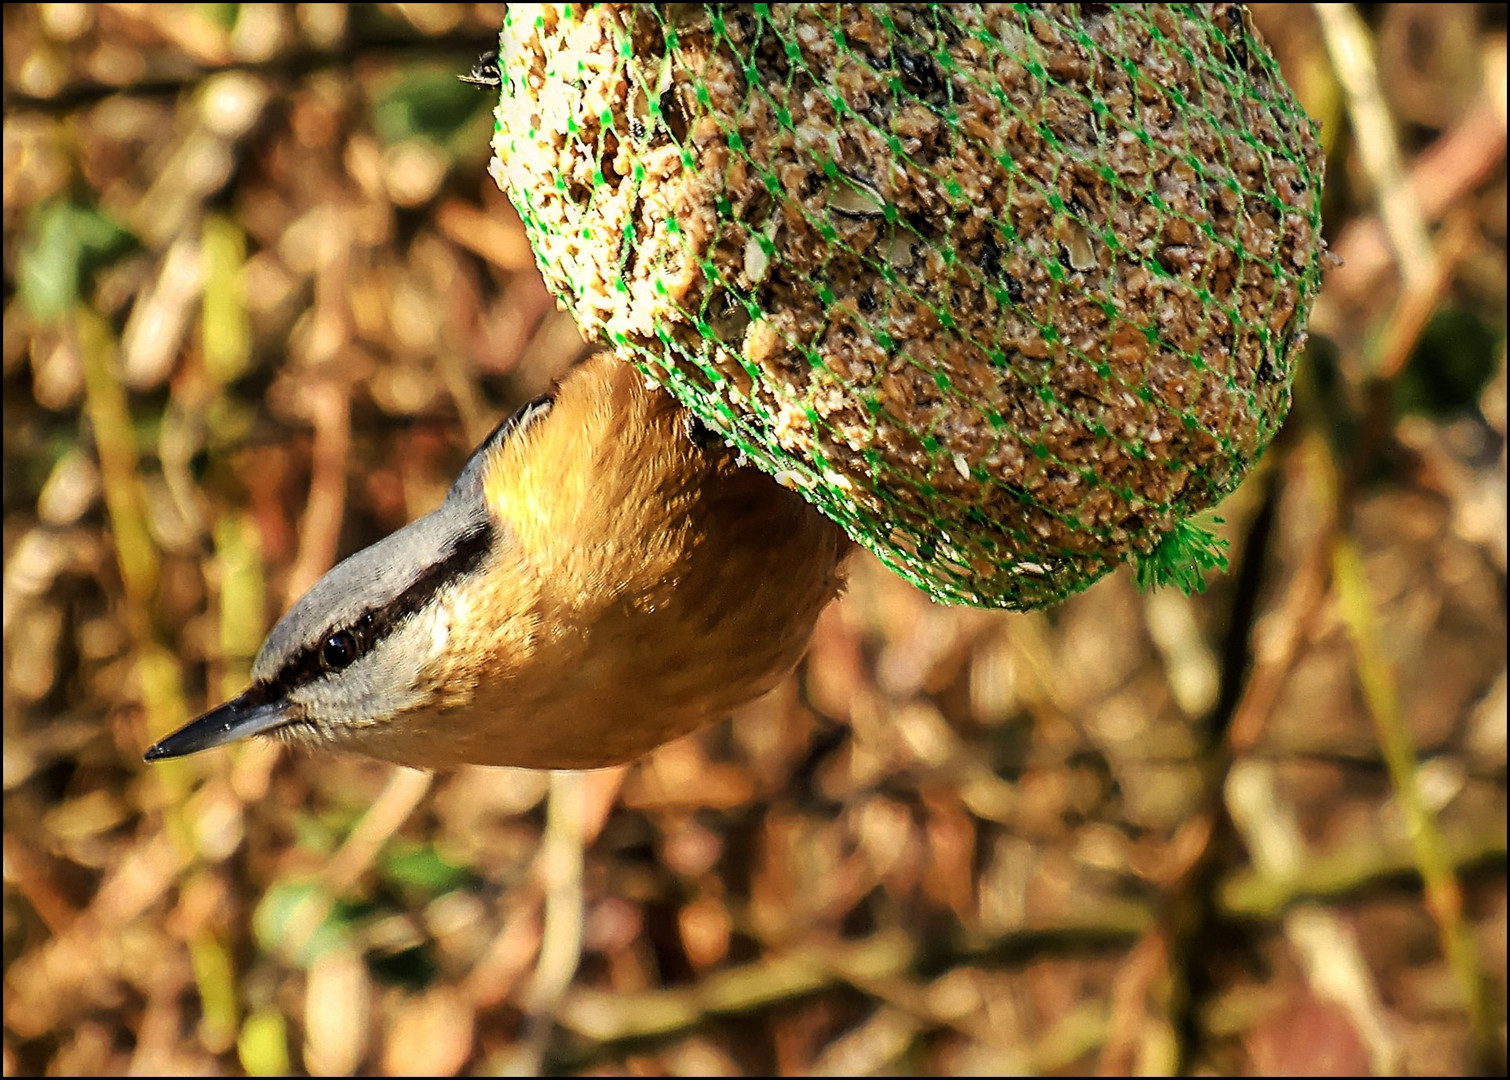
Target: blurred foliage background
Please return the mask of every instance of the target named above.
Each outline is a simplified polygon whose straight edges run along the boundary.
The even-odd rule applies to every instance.
[[[1258,22],[1322,133],[1328,155],[1327,234],[1340,257],[1317,308],[1292,418],[1256,476],[1222,506],[1234,567],[1200,596],[1137,592],[1125,571],[1049,612],[1021,615],[940,607],[863,557],[794,678],[740,715],[624,769],[558,776],[479,768],[434,776],[258,744],[146,768],[143,748],[242,685],[265,629],[329,564],[434,506],[475,440],[584,352],[539,280],[518,220],[485,175],[491,96],[458,83],[501,24],[500,5],[6,5],[4,9],[4,1073],[581,1072],[653,1074],[923,1072],[1502,1072],[1506,1013],[1506,9],[1443,4],[1259,8]]]

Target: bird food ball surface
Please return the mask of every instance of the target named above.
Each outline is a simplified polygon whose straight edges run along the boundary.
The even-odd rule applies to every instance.
[[[1269,443],[1288,410],[1293,369],[1324,258],[1319,215],[1322,157],[1312,129],[1241,6],[1005,5],[516,5],[510,5],[502,35],[494,172],[525,220],[543,273],[589,337],[614,345],[768,471],[799,490],[899,572],[943,598],[1022,609],[1077,591],[1126,558],[1148,554],[1185,519],[1233,489]]]

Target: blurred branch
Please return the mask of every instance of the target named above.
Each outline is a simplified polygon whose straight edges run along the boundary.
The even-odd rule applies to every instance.
[[[301,396],[301,402],[314,427],[314,443],[309,497],[299,529],[299,548],[285,586],[286,606],[298,598],[333,565],[337,552],[346,491],[346,461],[350,447],[350,395],[346,388],[327,381],[317,381],[306,387]]]
[[[243,60],[186,68],[177,66],[172,74],[149,76],[124,86],[92,82],[73,82],[50,96],[37,96],[16,89],[7,81],[0,102],[7,117],[28,111],[52,115],[68,115],[115,96],[175,98],[221,72],[243,72],[296,79],[323,72],[348,75],[356,62],[376,60],[404,64],[423,59],[481,52],[496,45],[496,34],[457,31],[421,38],[368,34],[335,48],[290,48],[264,60]]]
[[[200,989],[202,1014],[198,1028],[199,1041],[208,1049],[216,1053],[225,1052],[235,1041],[239,1026],[239,1007],[235,969],[229,949],[215,929],[202,927],[190,936],[187,942],[196,984]]]
[[[1292,873],[1281,877],[1246,868],[1224,879],[1217,900],[1225,915],[1267,922],[1295,904],[1310,900],[1334,900],[1389,881],[1422,877],[1410,843],[1403,838],[1398,843],[1382,837],[1380,845],[1367,848],[1349,847],[1327,855],[1310,855]],[[1460,830],[1443,837],[1441,847],[1446,863],[1455,874],[1477,868],[1504,866],[1507,853],[1507,835],[1502,821],[1496,826],[1474,831]]]
[[[146,503],[140,480],[139,463],[125,389],[117,374],[117,343],[106,321],[85,305],[75,309],[74,324],[83,363],[86,411],[91,425],[100,462],[103,490],[133,631],[143,644],[150,635],[148,606],[157,584],[158,555],[147,524]]]
[[[6,831],[3,840],[4,885],[14,888],[25,899],[54,936],[59,936],[66,932],[80,914],[79,910],[52,882],[54,868],[49,865],[45,856],[11,833]]]
[[[1438,221],[1506,160],[1506,122],[1502,103],[1496,103],[1488,85],[1477,101],[1458,122],[1416,157],[1409,173],[1409,189],[1424,215],[1432,222]],[[1366,303],[1390,261],[1390,239],[1381,215],[1352,219],[1342,226],[1333,248],[1343,264],[1329,272],[1313,318],[1313,330],[1324,333],[1341,299]],[[1505,52],[1499,51],[1497,59],[1502,87]]]
[[[538,1075],[542,1069],[551,1036],[581,961],[584,905],[583,880],[585,850],[600,833],[617,798],[627,767],[584,772],[556,771],[550,774],[546,823],[535,865],[535,874],[544,888],[544,913],[535,971],[523,1003],[528,1013],[521,1038],[494,1066],[507,1075]]]
[[[1191,966],[1202,962],[1199,940],[1216,914],[1213,895],[1219,872],[1217,858],[1232,827],[1224,797],[1227,778],[1237,760],[1251,749],[1309,631],[1324,590],[1320,558],[1308,559],[1300,568],[1276,610],[1257,624],[1258,606],[1281,488],[1297,465],[1298,453],[1282,445],[1264,466],[1265,499],[1241,547],[1237,592],[1229,618],[1219,691],[1208,725],[1214,739],[1203,760],[1203,795],[1195,811],[1178,828],[1156,864],[1139,869],[1161,892],[1158,915],[1121,967],[1112,987],[1110,1028],[1096,1067],[1100,1075],[1119,1075],[1145,1065],[1157,1071],[1177,1071],[1188,1053],[1195,1020]],[[1149,1063],[1144,1056],[1158,1048],[1153,1036],[1170,1027],[1170,1060]],[[1157,992],[1161,1000],[1150,1006],[1149,994]]]
[[[1108,1031],[1100,1049],[1096,1070],[1097,1076],[1115,1076],[1157,1072],[1174,1074],[1178,1061],[1161,1062],[1162,1069],[1137,1069],[1140,1046],[1155,1027],[1148,1019],[1148,995],[1158,981],[1168,982],[1171,969],[1169,951],[1170,935],[1156,930],[1145,934],[1126,955],[1110,993]],[[1156,1026],[1168,1028],[1167,1022]]]
[[[1415,287],[1405,291],[1373,343],[1364,353],[1371,361],[1369,371],[1378,379],[1388,380],[1398,375],[1408,361],[1426,325],[1437,310],[1451,284],[1458,264],[1471,250],[1476,231],[1475,214],[1469,209],[1451,216],[1432,249],[1422,274]],[[1379,419],[1386,425],[1388,420],[1386,416]]]
[[[181,723],[187,711],[178,662],[158,638],[150,606],[158,587],[159,553],[150,533],[134,433],[125,388],[119,376],[118,343],[108,323],[91,307],[77,305],[73,320],[83,364],[86,412],[91,425],[100,462],[103,492],[125,596],[125,622],[134,648],[137,673],[149,742]],[[168,763],[168,768],[156,771],[170,794],[169,826],[189,851],[194,847],[177,812],[187,791],[189,773],[183,763]]]
[[[673,989],[620,993],[579,986],[568,993],[559,1012],[560,1024],[594,1041],[593,1057],[612,1051],[612,1043],[668,1038],[698,1026],[711,1016],[739,1016],[845,985],[867,992],[882,990],[884,999],[936,1026],[967,1030],[918,1002],[912,993],[884,993],[915,979],[924,954],[915,936],[898,929],[881,931],[859,941],[801,944],[754,962],[711,972],[695,985]],[[1101,951],[1118,947],[1136,935],[1144,919],[1130,925],[1120,908],[1102,925],[1081,922],[1042,927],[959,943],[945,954],[927,956],[928,968],[943,970],[967,964],[1021,960],[1048,952]],[[1094,1039],[1074,1041],[1078,1048],[1060,1067],[1103,1039],[1105,1012],[1097,1005]],[[1045,1039],[1038,1050],[1042,1054],[1053,1040]]]
[[[335,901],[354,886],[364,872],[373,864],[387,842],[409,817],[430,788],[435,774],[406,768],[395,768],[386,785],[325,866],[315,884],[289,916],[279,950],[286,962],[293,963],[328,916]]]
[[[560,1013],[561,1024],[600,1043],[652,1037],[663,1037],[697,1025],[709,1015],[737,1015],[848,982],[849,978],[876,979],[908,972],[915,960],[916,943],[901,931],[891,931],[854,943],[830,943],[799,946],[762,960],[714,972],[692,987],[621,994],[581,986],[567,996]]]
[[[1424,883],[1426,904],[1438,926],[1448,963],[1457,982],[1483,1067],[1492,1073],[1503,1067],[1504,1052],[1479,966],[1471,930],[1464,919],[1462,896],[1453,860],[1431,810],[1422,797],[1418,784],[1418,759],[1400,709],[1393,673],[1382,652],[1373,605],[1357,546],[1350,536],[1338,535],[1330,549],[1339,609],[1352,637],[1358,660],[1358,674],[1375,726],[1416,863]]]
[[[1365,23],[1352,4],[1314,4],[1314,9],[1344,97],[1363,167],[1370,179],[1381,218],[1407,289],[1417,287],[1429,270],[1431,250],[1421,208],[1404,174],[1391,115],[1379,85],[1372,39]]]
[[[585,839],[585,777],[579,772],[556,771],[551,773],[546,822],[537,864],[544,882],[544,919],[536,968],[525,1000],[528,1013],[522,1034],[500,1070],[507,1075],[538,1075],[560,1006],[580,964],[582,940],[584,843]]]
[[[1385,1007],[1379,987],[1365,959],[1357,933],[1346,915],[1315,904],[1303,904],[1289,911],[1282,920],[1283,932],[1292,952],[1300,959],[1308,986],[1317,999],[1341,1010],[1368,1055],[1369,1074],[1381,1076],[1397,1075],[1401,1070],[1400,1041]]]
[[[503,271],[528,273],[534,271],[536,264],[527,234],[501,213],[487,214],[481,208],[452,197],[436,209],[436,224],[442,235]]]

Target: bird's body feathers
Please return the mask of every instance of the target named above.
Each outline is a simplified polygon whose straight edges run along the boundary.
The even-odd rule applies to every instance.
[[[620,360],[599,355],[569,373],[552,398],[532,402],[474,452],[440,509],[338,565],[281,619],[256,660],[252,690],[155,747],[152,756],[174,756],[238,737],[238,709],[256,708],[256,730],[305,744],[334,746],[420,768],[472,764],[584,769],[621,763],[718,718],[770,689],[793,667],[807,646],[818,613],[841,587],[840,565],[850,543],[838,527],[762,473],[738,465],[735,453],[721,444],[700,446],[687,436],[684,410]]]

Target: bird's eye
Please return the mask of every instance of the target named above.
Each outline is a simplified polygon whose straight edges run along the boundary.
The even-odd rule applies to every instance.
[[[358,651],[355,639],[350,632],[342,630],[335,633],[326,639],[321,648],[321,661],[328,670],[338,670],[349,666],[357,657]]]

